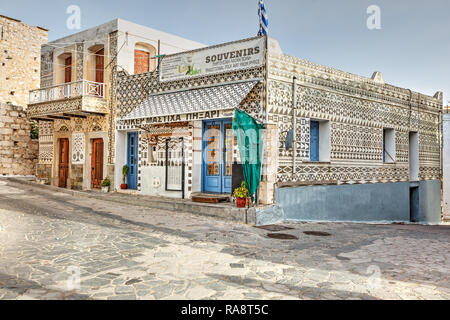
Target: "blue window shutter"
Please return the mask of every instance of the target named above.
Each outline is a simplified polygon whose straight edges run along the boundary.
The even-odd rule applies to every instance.
[[[286,150],[290,150],[292,148],[293,144],[293,137],[294,139],[293,133],[293,129],[289,130],[291,131],[288,131],[286,139],[285,146]]]
[[[319,161],[319,122],[317,121],[311,121],[310,124],[310,160],[313,161]]]

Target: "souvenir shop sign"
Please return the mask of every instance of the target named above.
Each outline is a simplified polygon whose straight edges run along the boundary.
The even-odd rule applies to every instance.
[[[265,52],[265,37],[260,37],[241,42],[233,43],[188,53],[183,53],[166,57],[162,59],[160,69],[160,81],[164,82],[187,79],[191,78],[235,71],[253,68],[263,65]]]
[[[161,116],[147,118],[128,120],[119,120],[117,124],[118,131],[124,129],[119,126],[126,126],[127,128],[142,125],[147,125],[168,123],[181,122],[186,122],[198,120],[213,119],[223,117],[228,115],[232,110],[215,110],[211,111],[207,111],[199,112],[184,114],[173,115]]]

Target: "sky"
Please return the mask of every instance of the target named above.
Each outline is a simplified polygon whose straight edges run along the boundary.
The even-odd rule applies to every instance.
[[[444,105],[450,98],[450,1],[444,0],[265,0],[269,21],[269,35],[278,40],[284,53],[349,72],[368,77],[375,71],[382,72],[385,82],[433,96],[438,91],[444,91]],[[0,0],[0,14],[19,19],[28,24],[41,26],[49,30],[49,41],[119,18],[178,35],[192,40],[211,45],[255,36],[259,28],[258,9],[258,0],[129,0],[125,1],[107,0],[41,0],[37,1],[21,0]],[[81,30],[68,30],[66,22],[70,15],[65,12],[70,5],[78,5],[81,10]],[[381,29],[369,30],[367,26],[367,8],[371,5],[377,5],[380,9]]]

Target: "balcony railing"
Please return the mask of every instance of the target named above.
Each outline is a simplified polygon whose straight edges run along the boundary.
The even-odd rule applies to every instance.
[[[101,98],[105,98],[106,88],[106,83],[99,83],[86,80],[81,80],[79,81],[73,82],[36,90],[30,91],[30,104],[33,104],[47,102],[58,100],[85,96],[89,96]]]

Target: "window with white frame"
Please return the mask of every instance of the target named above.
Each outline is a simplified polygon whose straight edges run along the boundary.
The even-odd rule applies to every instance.
[[[395,158],[396,151],[395,144],[395,130],[391,128],[384,128],[383,131],[383,162],[386,163],[393,163],[396,161]]]
[[[414,181],[418,181],[419,179],[419,137],[418,132],[410,132],[409,135],[409,164],[410,176],[410,180]]]
[[[325,120],[310,120],[310,161],[315,162],[330,162],[330,125],[329,121]]]

